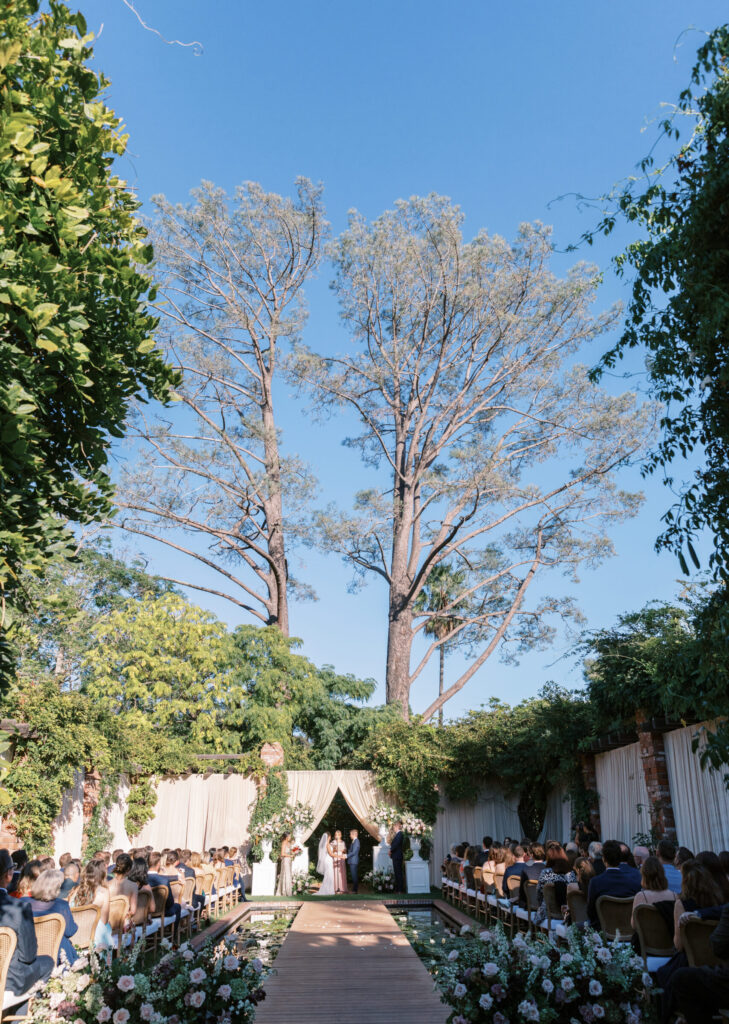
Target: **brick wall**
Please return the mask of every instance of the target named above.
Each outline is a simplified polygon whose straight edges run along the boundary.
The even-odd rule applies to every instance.
[[[651,730],[645,711],[639,711],[636,715],[636,723],[644,776],[649,799],[651,826],[659,837],[668,839],[675,843],[677,839],[675,821],[669,782],[663,734]]]

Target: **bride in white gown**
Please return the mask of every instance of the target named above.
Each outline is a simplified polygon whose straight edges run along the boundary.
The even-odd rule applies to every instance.
[[[323,880],[317,894],[324,896],[335,895],[334,878],[334,869],[333,860],[328,851],[328,847],[330,840],[328,833],[324,833],[320,841],[318,854],[317,871],[323,875]]]

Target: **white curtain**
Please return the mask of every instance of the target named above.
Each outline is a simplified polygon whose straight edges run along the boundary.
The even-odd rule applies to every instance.
[[[692,750],[692,739],[703,726],[712,732],[716,727],[715,722],[705,722],[698,725],[687,727],[664,734],[664,740],[670,789],[679,842],[688,847],[695,853],[704,850],[720,851],[729,848],[729,794],[723,782],[724,771],[715,771],[708,768],[702,771],[698,751],[695,755]]]
[[[433,848],[430,865],[431,881],[435,884],[440,884],[440,867],[451,846],[467,841],[480,848],[483,836],[488,834],[503,841],[503,837],[521,838],[522,828],[518,815],[518,795],[507,796],[498,782],[486,782],[482,786],[476,801],[452,801],[445,795],[444,786],[440,787],[440,808],[434,829]]]
[[[317,827],[330,805],[339,787],[339,771],[295,771],[286,773],[289,792],[289,801],[292,805],[298,802],[311,806],[314,816],[314,822],[311,827],[303,833],[303,841],[307,840]]]
[[[340,789],[345,800],[352,811],[367,831],[375,838],[379,837],[378,828],[368,817],[368,811],[370,807],[381,802],[388,802],[384,792],[376,786],[373,773],[369,771],[340,771],[338,781]]]
[[[640,744],[636,742],[596,756],[595,762],[602,840],[615,839],[631,844],[634,835],[649,832],[651,827],[650,809],[640,753]]]
[[[83,838],[83,815],[84,771],[75,771],[74,783],[71,789],[67,790],[64,794],[61,811],[54,822],[53,828],[54,840],[54,856],[56,860],[65,852],[69,852],[75,857],[80,857]]]
[[[550,839],[555,839],[561,843],[573,838],[571,831],[572,819],[571,801],[567,797],[567,787],[563,785],[553,787],[548,797],[544,825],[539,837],[540,843]]]

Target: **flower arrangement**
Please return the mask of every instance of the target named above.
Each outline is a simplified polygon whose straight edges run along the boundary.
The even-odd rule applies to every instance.
[[[383,803],[379,803],[368,808],[368,819],[379,827],[386,828],[391,828],[395,821],[400,820],[402,812],[391,806]]]
[[[155,1024],[198,1024],[202,1021],[233,1019],[243,1024],[253,1021],[256,1004],[266,996],[261,986],[268,972],[260,958],[239,956],[234,947],[238,939],[234,936],[214,946],[210,942],[197,951],[186,942],[175,951],[165,939],[162,957],[151,966],[143,966],[141,942],[126,956],[108,961],[107,957],[93,954],[78,961],[73,970],[56,969],[44,990],[34,999],[29,1019],[37,1024],[59,1024],[70,1021],[74,1024],[134,1024],[141,1021]]]
[[[371,886],[374,892],[382,893],[394,891],[394,877],[393,872],[389,869],[383,870],[379,869],[368,872],[364,875],[363,881]]]
[[[310,878],[308,873],[304,871],[294,871],[292,878],[292,889],[293,895],[301,895],[305,894],[309,891],[310,883]]]
[[[499,925],[476,938],[471,935],[429,936],[409,930],[409,939],[435,979],[444,999],[452,1008],[448,1024],[520,1024],[531,1021],[547,1024],[572,1021],[582,1024],[635,1024],[650,1020],[647,993],[652,983],[640,957],[636,956],[629,943],[607,942],[591,929],[569,928],[566,947],[559,947],[546,936],[528,937],[518,933],[512,942]]]
[[[314,813],[310,806],[297,802],[294,806],[288,805],[280,812],[263,822],[256,824],[252,831],[252,840],[257,844],[265,840],[275,843],[287,832],[292,833],[296,830],[305,830],[311,827],[314,821]]]
[[[432,838],[433,830],[431,826],[421,819],[409,814],[401,815],[403,832],[411,838],[422,840],[429,840]]]

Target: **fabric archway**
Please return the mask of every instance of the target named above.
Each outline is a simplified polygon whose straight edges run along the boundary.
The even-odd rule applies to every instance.
[[[373,805],[386,799],[385,794],[376,786],[372,772],[366,771],[331,770],[333,771],[291,771],[286,773],[289,792],[289,800],[292,805],[298,802],[311,806],[314,816],[313,826],[302,834],[302,841],[306,841],[313,833],[323,818],[338,790],[339,790],[353,813],[368,832],[376,838],[378,834],[377,826],[367,817],[369,808]]]

